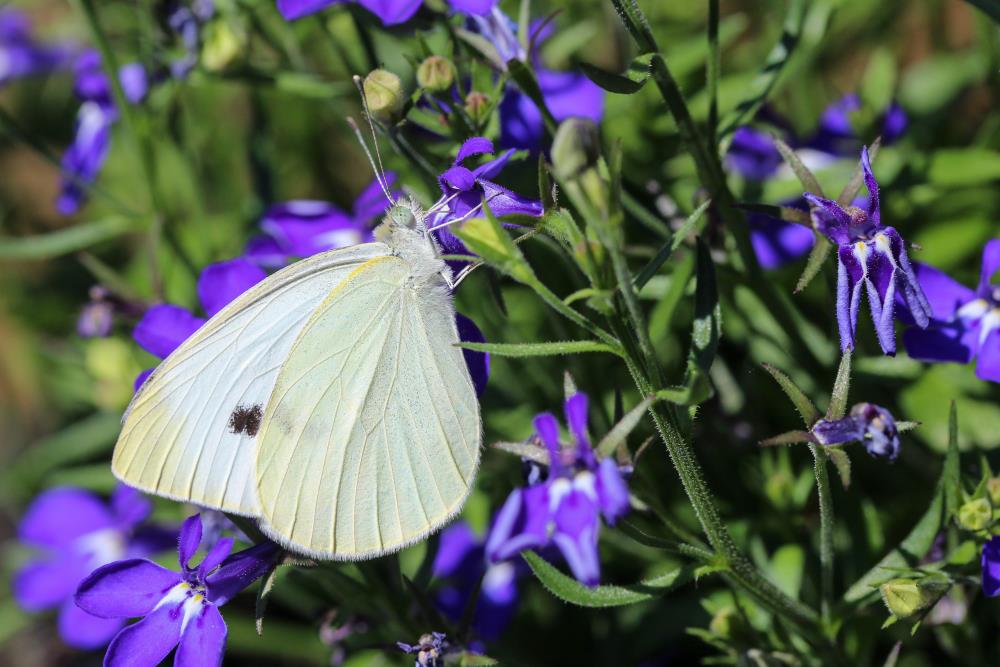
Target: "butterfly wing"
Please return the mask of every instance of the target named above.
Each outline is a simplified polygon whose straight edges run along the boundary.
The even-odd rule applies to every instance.
[[[319,254],[294,264],[268,277],[226,306],[165,359],[138,391],[123,418],[123,427],[113,455],[112,470],[120,480],[143,491],[242,515],[257,516],[259,507],[253,484],[257,423],[270,396],[279,370],[298,334],[316,308],[352,270],[366,261],[389,252],[385,244],[371,243]]]
[[[271,538],[297,551],[328,559],[362,559],[393,552],[426,536],[458,512],[471,488],[480,457],[480,418],[475,392],[460,349],[450,295],[442,284],[417,289],[409,284],[410,264],[396,256],[373,259],[352,273],[321,306],[301,332],[280,372],[261,427],[257,464],[257,492],[262,506],[261,527]]]

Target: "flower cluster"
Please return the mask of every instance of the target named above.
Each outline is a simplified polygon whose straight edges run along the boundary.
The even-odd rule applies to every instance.
[[[598,460],[591,446],[587,430],[588,397],[578,392],[567,400],[565,406],[566,419],[573,439],[570,447],[562,447],[558,421],[551,413],[539,414],[534,421],[536,434],[547,450],[549,459],[548,474],[544,481],[537,481],[522,489],[514,489],[499,511],[486,543],[486,555],[493,564],[505,560],[526,549],[540,549],[553,542],[568,563],[575,577],[585,585],[596,586],[600,580],[600,566],[597,547],[601,515],[608,524],[613,524],[629,510],[628,490],[623,474],[612,458]]]

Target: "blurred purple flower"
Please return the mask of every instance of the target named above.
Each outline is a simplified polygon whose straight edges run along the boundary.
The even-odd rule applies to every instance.
[[[816,130],[812,137],[805,141],[804,145],[831,155],[842,156],[853,156],[863,144],[851,121],[850,115],[861,108],[861,99],[856,93],[849,93],[827,107],[821,116]],[[908,124],[907,115],[897,103],[892,102],[883,112],[877,122],[881,130],[882,144],[887,145],[893,143],[905,132]]]
[[[895,228],[881,225],[878,186],[872,171],[866,146],[862,151],[861,161],[869,197],[867,210],[852,206],[843,209],[837,202],[808,193],[804,195],[812,207],[812,217],[817,230],[831,239],[838,248],[837,318],[843,350],[853,349],[862,287],[866,290],[873,320],[880,345],[884,353],[891,356],[895,354],[894,317],[895,295],[898,289],[917,324],[924,329],[928,326],[931,308],[910,264],[903,240]]]
[[[436,601],[439,608],[451,619],[457,621],[461,618],[470,599],[482,581],[472,623],[477,634],[488,642],[498,639],[512,618],[518,601],[517,580],[519,573],[515,563],[508,561],[491,564],[487,562],[482,541],[477,537],[467,523],[459,521],[442,531],[433,566],[433,575],[445,583],[438,590]]]
[[[36,42],[32,34],[30,21],[22,12],[7,7],[0,7],[0,86],[8,82],[25,77],[52,72],[67,66],[71,59],[73,48],[63,45],[46,45]]]
[[[725,157],[726,166],[749,180],[762,181],[774,175],[783,162],[783,158],[778,151],[770,134],[748,126],[738,127],[734,132],[730,145]]]
[[[517,25],[497,7],[497,3],[486,0],[448,0],[456,12],[466,15],[472,28],[492,44],[503,62],[515,59],[534,64],[535,73],[545,104],[558,123],[574,115],[600,122],[603,116],[604,104],[604,91],[581,73],[549,70],[541,66],[537,52],[528,53],[517,38]],[[542,113],[531,99],[512,84],[508,84],[499,108],[501,128],[500,145],[506,148],[518,148],[536,151],[542,148],[545,131]],[[532,29],[532,40],[536,48],[546,36],[537,27]]]
[[[353,0],[377,16],[384,25],[394,25],[402,23],[410,19],[420,8],[423,0]],[[289,21],[313,14],[333,5],[346,4],[352,0],[277,0],[277,9],[284,19]]]
[[[280,550],[274,543],[265,542],[232,555],[233,538],[223,538],[208,548],[199,566],[193,568],[190,563],[202,542],[202,524],[199,514],[184,521],[178,541],[180,573],[174,572],[148,560],[136,558],[110,563],[95,571],[80,584],[75,596],[76,604],[85,612],[101,618],[114,620],[143,617],[140,621],[121,630],[110,643],[104,661],[105,667],[155,667],[176,647],[174,667],[217,667],[221,664],[228,630],[218,608],[271,569],[276,563]]]
[[[166,4],[166,22],[169,27],[179,38],[184,51],[183,56],[169,63],[170,75],[177,79],[184,79],[197,64],[201,42],[201,27],[215,15],[214,3],[210,0],[196,0],[190,4],[176,0],[169,0]]]
[[[498,217],[517,214],[537,217],[543,214],[542,202],[525,198],[490,180],[501,172],[515,151],[511,149],[471,171],[462,162],[473,156],[494,153],[492,141],[482,137],[473,137],[463,143],[452,166],[438,177],[443,196],[433,207],[427,221],[428,228],[436,230],[436,237],[446,254],[461,254],[467,252],[463,243],[448,229],[447,225],[473,215],[482,206],[488,206],[491,212]]]
[[[756,255],[762,267],[766,269],[777,269],[807,253],[814,246],[815,234],[811,229],[803,225],[774,218],[764,213],[751,212],[746,215],[750,229],[751,241]],[[781,202],[781,206],[806,209],[808,205],[803,198]]]
[[[503,561],[525,549],[538,549],[553,542],[568,563],[576,579],[588,586],[596,586],[600,579],[600,567],[597,549],[600,515],[611,526],[629,510],[628,490],[624,477],[613,459],[608,458],[598,461],[592,449],[587,432],[587,395],[578,392],[567,400],[565,406],[566,418],[574,445],[566,449],[560,445],[558,420],[550,413],[539,414],[534,421],[537,435],[549,452],[549,472],[546,480],[512,492],[498,513],[485,546],[487,556],[492,563]]]
[[[397,642],[398,648],[408,654],[416,654],[414,667],[443,667],[446,655],[452,648],[444,633],[438,632],[433,632],[422,635],[416,644],[412,645],[402,642]]]
[[[895,460],[900,450],[900,444],[895,420],[889,411],[879,406],[869,403],[859,403],[853,407],[849,414],[842,419],[834,420],[821,419],[812,427],[811,432],[819,444],[826,445],[844,444],[850,442],[862,442],[870,455]]]
[[[967,288],[937,269],[926,265],[916,264],[916,276],[930,303],[931,315],[930,325],[925,329],[909,328],[903,334],[904,344],[910,356],[924,361],[968,363],[977,358],[976,375],[982,379],[1000,383],[1000,281],[994,282],[995,275],[1000,269],[1000,238],[988,241],[983,250],[979,283],[975,290]]]
[[[981,562],[982,578],[982,587],[984,594],[988,597],[997,597],[1000,593],[1000,536],[992,536],[983,546]]]
[[[373,224],[384,214],[389,205],[376,179],[356,199],[350,213],[344,212],[332,203],[312,200],[294,200],[274,205],[267,210],[259,225],[266,236],[252,238],[246,249],[244,256],[263,266],[271,268],[282,266],[293,260],[336,248],[342,248],[373,240]],[[395,200],[400,194],[391,190],[397,176],[392,172],[385,172],[386,184]]]
[[[72,598],[77,585],[96,568],[121,558],[148,556],[169,547],[174,537],[165,531],[153,528],[136,529],[151,511],[151,504],[134,489],[119,485],[108,504],[90,492],[78,488],[64,487],[48,490],[38,496],[27,510],[18,528],[18,540],[38,551],[14,576],[12,584],[14,598],[25,610],[36,611],[59,607],[58,629],[61,637],[70,647],[90,649],[105,646],[125,623],[93,616],[77,607]]]
[[[133,339],[145,350],[161,359],[165,358],[201,326],[206,320],[179,306],[168,304],[161,304],[149,308],[137,324],[132,333]],[[266,272],[243,257],[206,266],[196,283],[199,300],[207,317],[211,317],[239,295],[266,277]],[[135,383],[136,391],[153,370],[149,369],[140,374]]]

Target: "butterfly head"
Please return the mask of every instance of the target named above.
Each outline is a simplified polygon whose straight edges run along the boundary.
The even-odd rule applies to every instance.
[[[401,198],[393,204],[375,231],[376,239],[388,245],[396,255],[410,263],[415,279],[426,280],[438,275],[444,275],[446,283],[450,278],[451,271],[440,258],[440,251],[431,233],[427,230],[424,211],[417,202],[408,198]]]

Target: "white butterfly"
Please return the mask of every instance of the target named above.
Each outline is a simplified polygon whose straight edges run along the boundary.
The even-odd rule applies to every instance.
[[[126,411],[111,466],[118,479],[146,492],[258,519],[261,530],[275,541],[295,551],[325,559],[365,559],[388,553],[417,542],[444,524],[460,510],[471,489],[480,460],[481,426],[476,393],[458,341],[451,294],[453,278],[424,222],[426,216],[413,201],[395,203],[376,232],[378,241],[315,255],[271,275],[221,310],[162,362],[137,393]]]

